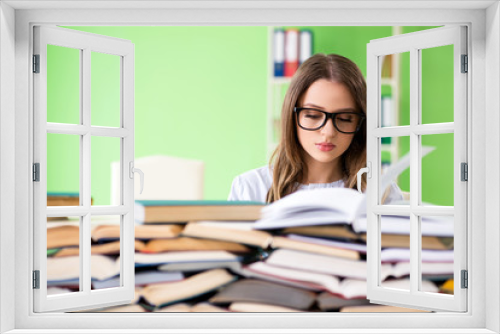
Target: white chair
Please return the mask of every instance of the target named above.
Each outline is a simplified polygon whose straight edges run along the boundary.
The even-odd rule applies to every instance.
[[[135,177],[134,198],[137,200],[199,200],[203,199],[204,172],[204,162],[199,160],[188,159],[159,155],[139,158],[134,160],[134,167],[143,171],[144,175],[144,188],[141,195],[139,177]],[[111,167],[111,205],[120,205],[120,190],[119,186],[120,176],[120,167],[119,162],[112,162]]]

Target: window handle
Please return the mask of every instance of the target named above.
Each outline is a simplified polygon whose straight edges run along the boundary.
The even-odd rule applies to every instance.
[[[130,173],[129,175],[131,179],[134,179],[134,173],[139,173],[140,177],[140,194],[142,194],[144,186],[144,175],[143,171],[137,168],[134,168],[134,163],[132,160],[129,164],[129,169]]]
[[[362,174],[367,173],[367,177],[370,178],[371,176],[371,162],[367,162],[367,167],[363,168],[360,169],[357,173],[357,188],[360,193],[362,193],[361,184],[361,182]]]

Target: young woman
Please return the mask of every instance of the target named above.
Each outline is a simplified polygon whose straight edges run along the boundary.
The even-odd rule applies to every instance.
[[[366,165],[366,84],[363,76],[356,64],[343,56],[332,54],[316,54],[303,63],[293,77],[283,103],[281,117],[281,135],[280,142],[271,159],[270,165],[249,171],[236,177],[232,184],[229,200],[247,200],[271,203],[293,192],[311,189],[334,187],[344,187],[357,189],[357,172]],[[401,190],[393,183],[384,196],[385,203],[403,199]],[[366,190],[366,176],[363,175],[361,189]]]

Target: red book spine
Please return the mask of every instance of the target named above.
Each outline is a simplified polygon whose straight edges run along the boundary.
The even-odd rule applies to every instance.
[[[284,71],[285,77],[292,77],[295,73],[299,65],[299,33],[297,29],[290,29],[285,31],[285,58]]]

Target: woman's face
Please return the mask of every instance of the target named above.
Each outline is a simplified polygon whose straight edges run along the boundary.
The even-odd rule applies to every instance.
[[[355,134],[347,134],[339,132],[334,126],[331,119],[329,119],[321,129],[311,131],[302,129],[296,123],[299,143],[307,154],[307,160],[339,166],[339,158],[349,147]],[[312,84],[299,100],[298,107],[308,107],[331,113],[342,111],[349,109],[355,110],[356,106],[352,96],[344,85],[340,83],[328,81],[324,79],[320,79]]]

